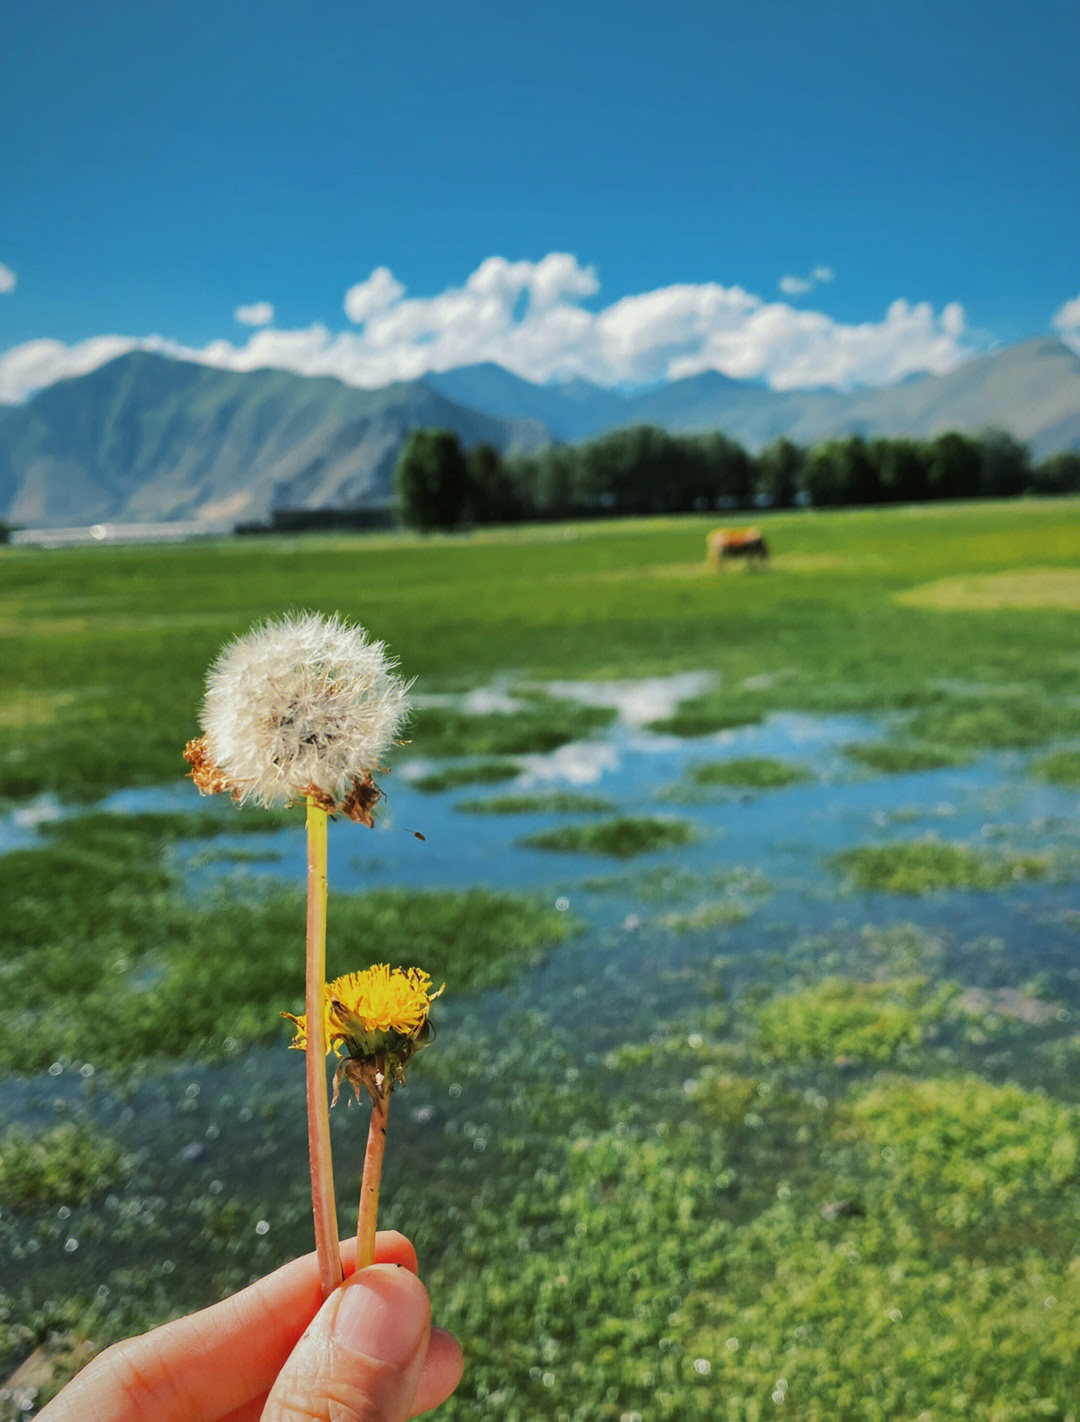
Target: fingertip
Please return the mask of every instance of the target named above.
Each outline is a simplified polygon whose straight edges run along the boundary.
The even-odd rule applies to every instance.
[[[418,1272],[418,1260],[415,1248],[409,1239],[398,1231],[389,1230],[377,1232],[374,1262],[382,1264],[395,1264],[404,1267],[414,1274]]]
[[[414,1416],[438,1407],[450,1397],[457,1387],[463,1374],[464,1360],[461,1345],[453,1334],[441,1329],[433,1328],[430,1334],[428,1348],[418,1386],[414,1406]]]
[[[393,1264],[378,1263],[357,1272],[336,1291],[326,1307],[334,1306],[328,1319],[335,1342],[359,1356],[402,1370],[412,1361],[419,1366],[421,1355],[426,1355],[426,1341],[430,1333],[431,1309],[427,1292],[417,1276]]]

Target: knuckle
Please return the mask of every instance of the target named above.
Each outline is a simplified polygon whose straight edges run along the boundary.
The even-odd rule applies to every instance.
[[[167,1379],[151,1357],[143,1357],[139,1351],[124,1343],[112,1345],[96,1356],[88,1366],[85,1375],[88,1381],[101,1384],[128,1401],[134,1410],[134,1415],[144,1412],[151,1404],[160,1403]]]
[[[278,1388],[272,1395],[273,1406],[263,1414],[267,1422],[396,1422],[396,1418],[386,1411],[376,1393],[354,1383],[322,1377],[316,1381],[302,1378],[280,1379]]]

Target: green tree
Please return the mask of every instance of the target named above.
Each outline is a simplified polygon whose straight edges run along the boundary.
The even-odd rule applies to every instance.
[[[1031,469],[1030,487],[1034,493],[1042,495],[1069,494],[1080,492],[1080,451],[1065,451],[1050,456]]]
[[[785,437],[779,437],[757,455],[758,489],[773,508],[788,508],[794,504],[805,462],[805,453]]]
[[[639,513],[658,512],[683,506],[676,501],[682,496],[681,443],[662,430],[649,426],[637,426],[611,432],[572,450],[574,504],[579,512]]]
[[[525,505],[512,473],[497,450],[491,444],[481,443],[469,450],[465,456],[467,473],[473,508],[473,516],[478,523],[500,523],[517,521],[525,516]]]
[[[571,517],[580,512],[577,490],[578,474],[578,451],[564,446],[551,446],[533,457],[529,462],[534,472],[532,495],[536,516],[542,519],[558,519]]]
[[[886,502],[918,502],[927,499],[929,455],[925,446],[911,439],[876,439],[869,445],[870,457],[876,467],[882,500]]]
[[[395,482],[402,521],[409,526],[421,529],[448,528],[472,520],[474,499],[466,461],[456,434],[443,430],[415,430],[403,448],[395,470]]]
[[[934,439],[929,446],[928,483],[928,497],[937,500],[976,498],[980,491],[980,457],[978,445],[971,439],[956,432],[947,432]]]
[[[807,454],[804,470],[803,485],[813,507],[833,507],[841,505],[847,501],[847,491],[835,441],[826,441],[813,446]]]
[[[813,504],[818,507],[877,503],[882,500],[883,490],[871,452],[862,436],[856,435],[841,439],[832,439],[813,447],[808,457],[803,482]]]
[[[705,436],[701,443],[709,478],[711,499],[714,504],[745,507],[751,503],[753,490],[754,465],[747,451],[736,441],[719,432]]]
[[[977,441],[980,469],[979,482],[981,494],[987,497],[1008,497],[1018,495],[1029,486],[1031,471],[1029,450],[1007,431],[994,428],[982,432]]]

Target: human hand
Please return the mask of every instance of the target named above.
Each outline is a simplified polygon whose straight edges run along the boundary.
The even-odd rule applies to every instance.
[[[38,1414],[39,1422],[290,1422],[403,1422],[441,1404],[455,1389],[463,1368],[460,1346],[450,1334],[430,1328],[430,1301],[416,1274],[417,1262],[412,1244],[399,1233],[380,1232],[374,1265],[351,1276],[322,1304],[314,1255],[296,1260],[223,1302],[103,1351]],[[352,1268],[354,1240],[342,1245],[344,1268]]]

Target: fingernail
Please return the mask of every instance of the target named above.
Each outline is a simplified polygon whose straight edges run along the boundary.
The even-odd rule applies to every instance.
[[[333,1325],[334,1340],[355,1352],[396,1367],[403,1366],[413,1358],[427,1334],[430,1322],[430,1307],[423,1285],[409,1270],[390,1265],[374,1265],[344,1283]]]

